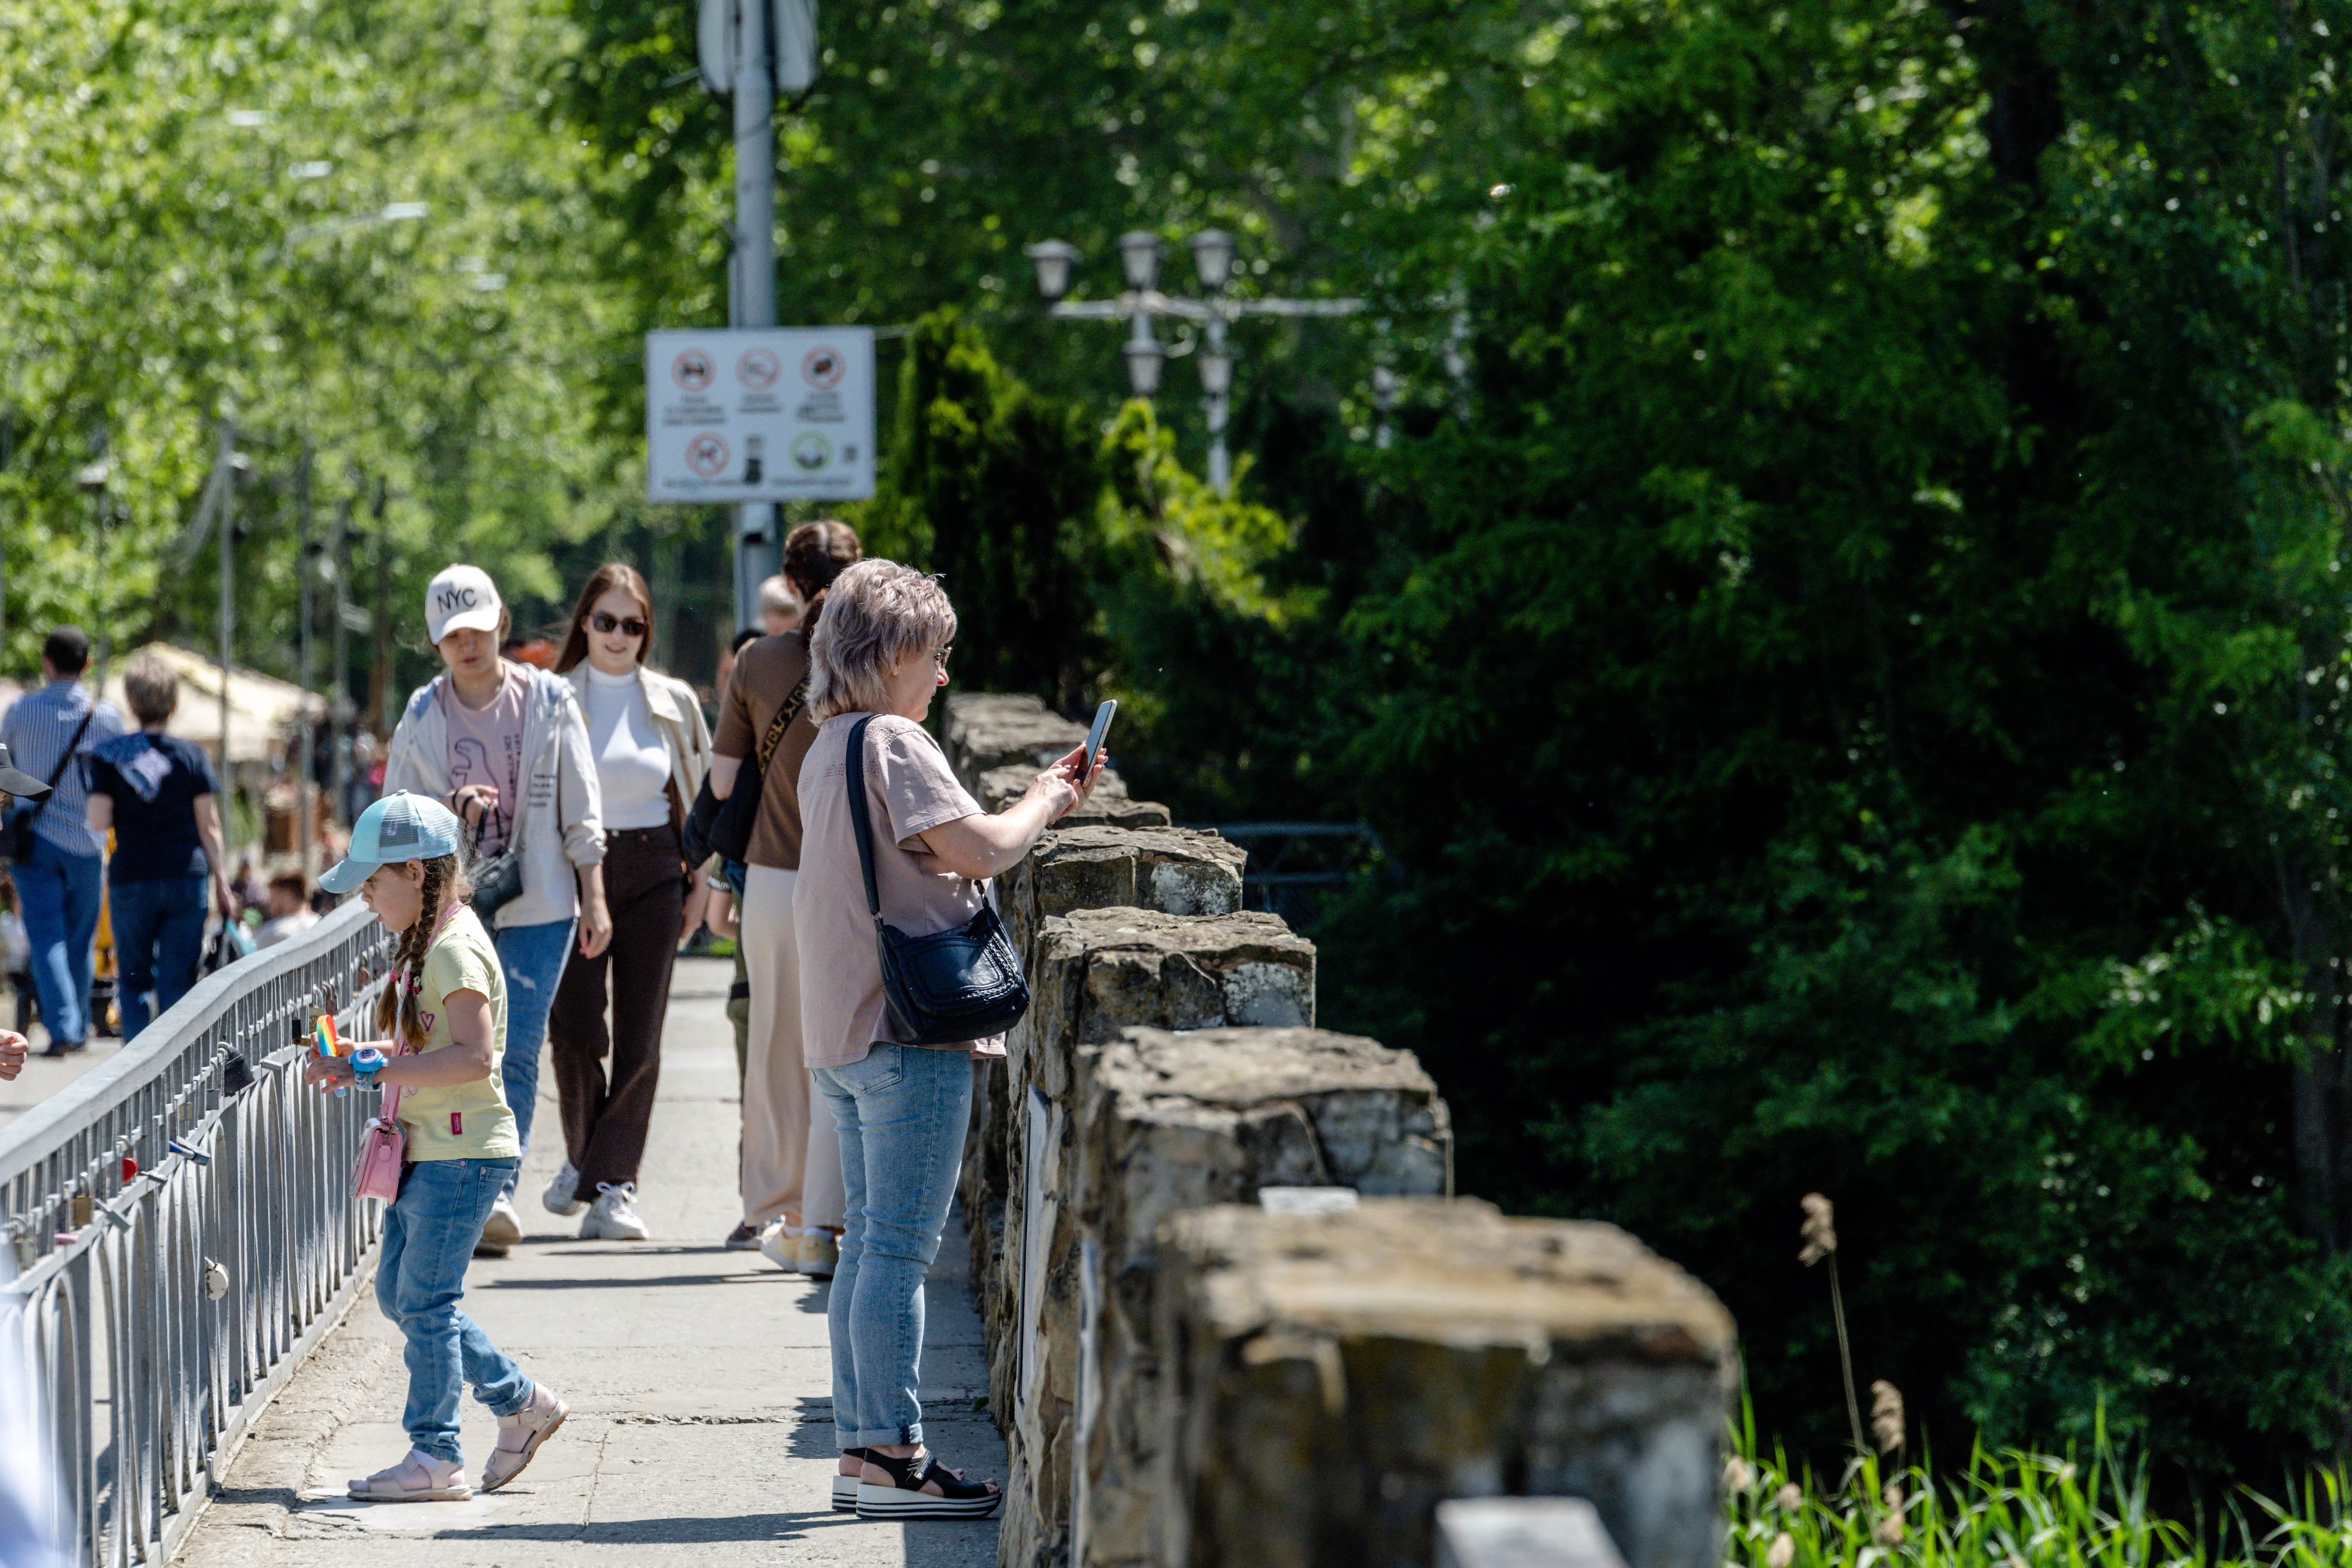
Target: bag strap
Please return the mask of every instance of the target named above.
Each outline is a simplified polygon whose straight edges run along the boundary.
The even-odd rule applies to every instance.
[[[51,793],[34,805],[27,817],[27,823],[37,822],[54,796],[54,792],[66,768],[75,757],[76,750],[94,718],[97,703],[94,700],[45,783]]]
[[[869,911],[878,930],[883,924],[870,842],[871,826],[865,781],[864,739],[874,716],[869,713],[857,721],[848,735],[845,766],[853,830],[856,841]]]
[[[764,734],[758,752],[761,779],[792,721],[805,709],[810,687],[810,674],[804,673],[773,719]]]

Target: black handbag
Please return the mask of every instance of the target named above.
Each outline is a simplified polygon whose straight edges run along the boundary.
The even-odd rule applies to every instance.
[[[768,727],[754,759],[746,759],[728,796],[721,800],[714,795],[707,773],[701,784],[681,836],[682,856],[688,866],[699,866],[714,854],[729,861],[746,864],[768,767],[791,722],[806,708],[810,679],[804,673]]]
[[[866,893],[875,926],[885,997],[895,1043],[920,1046],[962,1045],[1004,1032],[1028,1011],[1031,997],[1018,959],[992,906],[986,902],[965,926],[931,935],[912,938],[887,924],[880,910],[871,847],[871,825],[864,775],[864,740],[872,714],[856,721],[847,739],[845,771]]]
[[[34,852],[36,825],[54,796],[54,792],[67,767],[72,763],[79,745],[95,716],[95,701],[74,732],[46,782],[48,791],[37,804],[13,811],[6,825],[5,851],[7,859],[17,864],[28,863]]]
[[[479,857],[479,842],[489,816],[487,810],[475,825],[469,847],[467,879],[472,889],[469,903],[477,917],[487,924],[499,909],[520,895],[522,889],[522,870],[519,842],[510,842],[488,857]]]

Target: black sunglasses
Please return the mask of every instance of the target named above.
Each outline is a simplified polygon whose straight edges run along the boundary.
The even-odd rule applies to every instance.
[[[633,617],[617,619],[603,612],[594,612],[589,618],[590,627],[597,633],[608,635],[617,631],[633,637],[644,637],[650,628],[645,620]]]

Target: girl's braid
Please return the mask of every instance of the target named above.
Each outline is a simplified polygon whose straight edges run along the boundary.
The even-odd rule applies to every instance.
[[[443,899],[456,875],[456,858],[446,856],[424,860],[420,911],[417,919],[402,935],[393,973],[378,1006],[378,1024],[389,1036],[397,1028],[411,1046],[422,1046],[426,1036],[420,1010],[413,999],[421,988],[423,971],[439,918]],[[403,996],[412,999],[404,1010]]]

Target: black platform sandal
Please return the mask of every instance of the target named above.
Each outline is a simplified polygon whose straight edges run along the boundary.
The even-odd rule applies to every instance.
[[[863,1519],[980,1519],[993,1513],[1002,1502],[1002,1494],[986,1484],[964,1481],[939,1463],[927,1448],[919,1446],[912,1456],[898,1459],[869,1447],[864,1462],[881,1468],[893,1479],[888,1486],[861,1481],[857,1491],[856,1512]],[[933,1496],[920,1489],[927,1484],[938,1484],[945,1496]]]
[[[857,1510],[858,1489],[861,1483],[861,1477],[842,1474],[836,1471],[833,1479],[832,1494],[832,1510],[854,1513]],[[868,1456],[865,1447],[851,1447],[841,1450],[841,1457],[864,1461]]]

